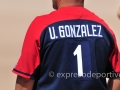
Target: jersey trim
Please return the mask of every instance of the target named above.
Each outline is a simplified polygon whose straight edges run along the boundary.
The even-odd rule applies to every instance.
[[[19,76],[29,79],[31,78],[31,75],[20,71],[15,69],[14,69],[11,71]]]

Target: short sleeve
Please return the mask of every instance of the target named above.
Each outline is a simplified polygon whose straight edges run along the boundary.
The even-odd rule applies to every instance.
[[[114,68],[115,72],[120,73],[120,54],[117,44],[117,42],[114,34],[114,42],[115,40],[114,48],[112,52],[110,57],[110,61],[112,64],[113,70]]]
[[[29,78],[35,79],[38,72],[39,67],[40,63],[40,58],[39,49],[40,51],[39,43],[39,39],[37,37],[38,32],[37,34],[36,32],[38,28],[37,25],[38,21],[37,23],[37,18],[35,18],[32,22],[27,31],[24,41],[22,49],[21,55],[15,67],[12,71],[13,72],[16,74],[25,78],[26,78],[30,79]]]
[[[109,74],[109,78],[120,78],[120,54],[117,44],[115,35],[113,36],[114,38],[114,47],[112,51],[110,56],[109,61],[107,68],[107,70]],[[111,75],[110,76],[110,74],[111,74]]]

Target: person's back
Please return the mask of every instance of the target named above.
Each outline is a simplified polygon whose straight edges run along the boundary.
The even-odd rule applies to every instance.
[[[34,89],[32,90],[107,90],[106,77],[113,78],[119,77],[117,76],[115,77],[107,74],[113,71],[118,73],[120,72],[120,68],[118,66],[119,61],[118,60],[118,49],[117,47],[115,38],[113,33],[105,23],[104,21],[88,10],[82,7],[76,6],[69,6],[67,7],[62,7],[55,11],[47,15],[42,16],[38,16],[32,23],[26,36],[25,42],[23,46],[23,51],[20,59],[13,71],[14,72],[23,77],[28,78],[34,78],[35,80]],[[27,63],[28,61],[23,63],[23,59],[25,60],[29,60],[32,62]],[[21,69],[20,62],[25,67],[22,71],[23,66]],[[26,53],[29,49],[30,54]]]

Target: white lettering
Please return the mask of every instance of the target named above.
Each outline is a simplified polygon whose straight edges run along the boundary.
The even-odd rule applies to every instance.
[[[52,27],[48,27],[50,36],[50,39],[67,38],[70,37],[72,38],[77,37],[103,37],[102,34],[102,26],[100,25],[91,25],[85,24],[87,25],[62,25],[57,27],[59,28]]]
[[[87,34],[89,37],[94,35],[90,34],[90,31],[88,25],[86,25],[87,30]]]
[[[59,26],[59,33],[61,38],[65,37],[64,26]]]
[[[70,25],[71,35],[71,37],[76,37],[75,26],[76,25],[71,26],[73,25]]]
[[[51,28],[50,26],[49,28],[50,38],[53,39],[57,38],[56,37],[55,35],[55,31],[54,27]]]
[[[96,30],[95,27],[96,29],[96,25],[92,25],[93,36],[98,36],[95,34]]]
[[[86,26],[85,25],[81,25],[81,33],[82,37],[87,37],[86,28]]]
[[[77,37],[81,37],[82,36],[78,34],[80,34],[80,25],[76,25],[77,29]]]
[[[70,27],[67,25],[65,25],[65,33],[67,37],[70,37],[71,36],[70,31]]]
[[[99,37],[103,37],[101,34],[101,29],[102,29],[101,25],[97,25],[97,26],[99,29],[98,37],[99,35]]]

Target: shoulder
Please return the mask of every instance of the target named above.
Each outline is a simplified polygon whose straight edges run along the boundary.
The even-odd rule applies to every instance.
[[[54,12],[56,11],[54,11],[50,12],[50,13],[38,16],[37,15],[33,21],[35,23],[38,25],[40,25],[44,27],[52,23],[52,22],[55,17]]]
[[[49,15],[50,14],[46,14],[44,15],[36,16],[33,20],[32,22],[37,23],[39,23],[45,21],[45,20]]]
[[[39,35],[42,31],[45,26],[46,25],[42,22],[46,21],[44,20],[47,15],[42,15],[40,16],[36,16],[31,22],[31,23],[28,28],[26,36],[27,35],[28,37],[28,35],[34,38],[38,37]]]
[[[46,15],[37,16],[33,19],[30,25],[30,27],[36,29],[37,31],[43,29],[45,26],[46,28],[47,23],[49,19],[48,20],[49,14],[44,14]]]
[[[89,19],[96,22],[100,24],[104,27],[113,35],[114,35],[114,33],[112,29],[110,27],[105,21],[106,20],[104,20],[94,13],[90,11],[88,12],[90,13],[89,16],[90,14]]]

